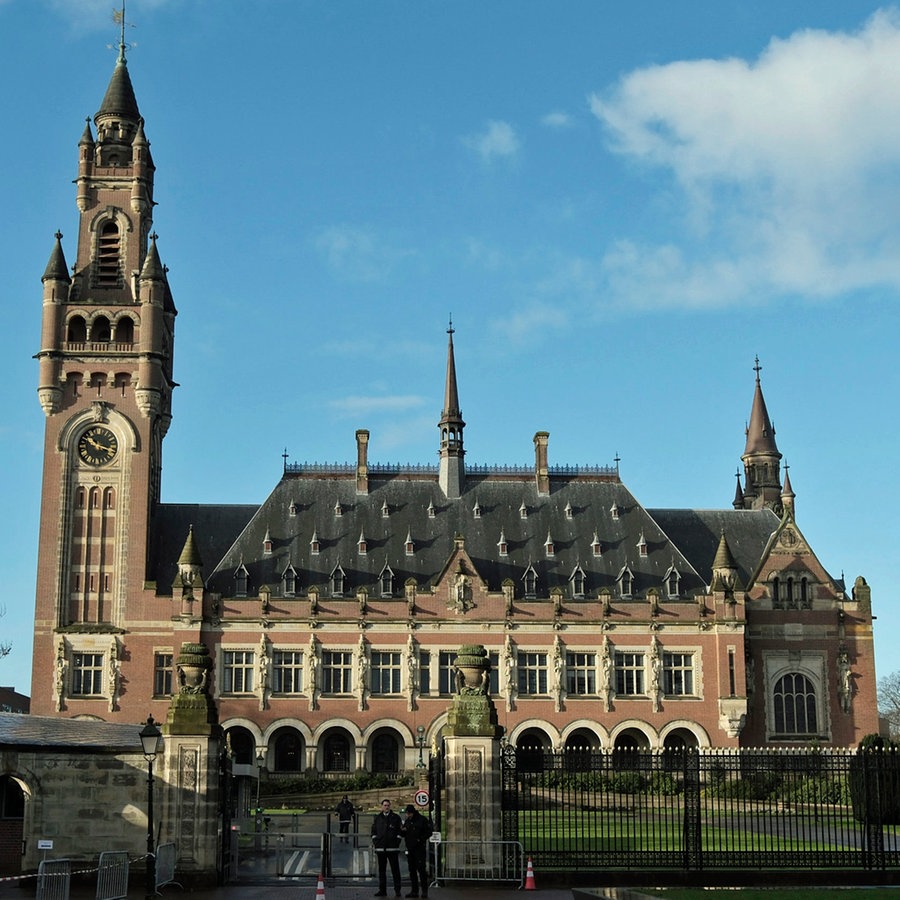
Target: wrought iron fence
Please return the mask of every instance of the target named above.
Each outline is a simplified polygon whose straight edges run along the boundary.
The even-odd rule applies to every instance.
[[[507,746],[502,756],[502,839],[520,841],[538,869],[591,870],[602,868],[664,867],[691,870],[726,868],[834,868],[883,869],[900,867],[900,754],[888,751],[697,749],[652,751],[628,750],[517,751]]]

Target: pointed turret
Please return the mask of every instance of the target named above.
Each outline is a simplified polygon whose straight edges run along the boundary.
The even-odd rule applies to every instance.
[[[98,130],[98,137],[102,140],[113,135],[106,133],[109,123],[115,120],[121,121],[123,128],[128,130],[127,138],[129,143],[134,134],[140,119],[140,114],[135,94],[128,70],[124,44],[120,44],[120,50],[114,70],[99,109],[93,118]]]
[[[177,563],[178,571],[173,584],[173,599],[180,601],[181,607],[180,611],[182,616],[194,616],[203,606],[195,608],[194,603],[202,603],[204,588],[202,574],[202,561],[194,537],[192,524]]]
[[[63,235],[58,230],[55,234],[55,243],[50,255],[48,262],[41,280],[44,282],[51,280],[68,284],[72,282],[69,273],[61,243]]]
[[[789,512],[793,517],[795,508],[795,495],[792,489],[789,474],[789,466],[785,463],[784,470],[784,484],[782,489],[781,498],[783,509]]]
[[[744,496],[740,480],[740,470],[735,473],[737,480],[735,494],[732,505],[734,509],[744,509]]]
[[[202,562],[193,533],[193,527],[190,525],[188,535],[181,553],[177,562],[180,572],[193,569],[199,570],[202,566]]]
[[[782,458],[775,441],[775,430],[771,423],[761,388],[760,375],[761,367],[757,356],[755,363],[756,383],[750,418],[746,431],[746,444],[742,457],[745,472],[744,507],[754,509],[769,508],[780,512],[781,503],[780,462]]]
[[[465,424],[461,416],[458,396],[453,337],[454,331],[451,320],[448,329],[448,350],[444,406],[439,424],[440,438],[439,484],[447,499],[455,499],[460,497],[465,483],[465,476],[463,432]]]
[[[735,561],[726,537],[724,531],[722,531],[712,567],[712,590],[730,592],[738,588],[738,567]]]

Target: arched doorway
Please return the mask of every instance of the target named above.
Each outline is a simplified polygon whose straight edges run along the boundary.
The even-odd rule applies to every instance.
[[[539,729],[531,728],[524,731],[516,740],[517,759],[519,768],[528,771],[539,771],[543,770],[544,752],[551,749],[550,738]]]
[[[566,737],[564,747],[566,768],[570,771],[589,771],[591,767],[591,754],[600,749],[600,742],[596,735],[587,729],[582,728],[574,731]]]
[[[14,778],[3,774],[0,778],[0,875],[18,875],[21,869],[21,852],[23,836],[25,797],[22,787]]]
[[[396,774],[399,769],[400,745],[399,737],[394,731],[385,729],[376,733],[371,744],[371,771],[375,774]]]
[[[284,727],[276,731],[271,742],[273,753],[274,771],[280,773],[298,773],[302,771],[303,765],[304,751],[302,738],[294,728]]]
[[[323,742],[322,766],[325,773],[342,773],[351,771],[351,753],[353,745],[347,732],[342,729],[334,729],[328,732]]]
[[[241,765],[256,765],[256,759],[255,742],[253,736],[249,730],[241,726],[235,726],[227,729],[227,739],[232,753],[233,763]]]

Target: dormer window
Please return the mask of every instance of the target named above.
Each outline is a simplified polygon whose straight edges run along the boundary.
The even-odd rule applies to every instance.
[[[289,517],[296,517],[297,513],[297,506],[296,501],[292,500],[289,507]]]
[[[273,543],[268,526],[263,541],[263,551],[265,555],[270,555],[273,551]]]
[[[282,574],[282,583],[283,595],[286,597],[294,597],[296,594],[298,574],[290,562]]]
[[[573,599],[584,599],[585,593],[586,578],[583,570],[579,564],[572,573],[569,580],[571,595]]]
[[[427,508],[427,514],[429,518],[435,518],[436,514],[435,505],[434,507],[433,501],[429,501],[429,504]]]
[[[519,509],[520,519],[528,519],[528,508],[524,500],[523,500],[521,505]]]
[[[617,579],[619,587],[620,594],[623,598],[632,596],[633,586],[633,576],[629,569],[626,566],[620,573]]]
[[[564,514],[566,519],[569,520],[573,519],[574,512],[570,502],[567,503],[564,509]]]
[[[341,504],[339,500],[334,504],[334,516],[337,518],[342,516],[343,512]]]
[[[508,545],[505,536],[504,532],[501,528],[500,537],[497,545],[498,547],[498,552],[500,557],[506,557],[508,554]]]
[[[332,572],[330,576],[331,595],[335,598],[344,597],[346,576],[339,562]]]
[[[614,502],[610,509],[610,513],[613,520],[618,520],[620,517],[620,509],[618,505]]]
[[[235,597],[246,597],[248,590],[248,581],[249,573],[242,561],[234,573],[235,593]]]
[[[310,549],[311,555],[318,555],[320,551],[320,546],[316,531],[314,529],[310,542]]]
[[[595,531],[592,538],[591,547],[592,554],[594,557],[598,557],[602,556],[602,545],[599,539],[597,532]]]
[[[382,504],[381,510],[381,514],[383,518],[389,518],[390,514],[390,509],[388,504],[386,500]]]
[[[415,551],[414,543],[411,536],[411,532],[409,529],[405,541],[405,552],[407,556],[413,556]]]
[[[536,572],[532,565],[529,565],[524,574],[523,579],[526,599],[533,599],[536,597],[537,583],[538,580]]]
[[[481,518],[481,508],[477,499],[476,499],[475,503],[473,507],[473,516],[476,520]]]
[[[641,533],[637,546],[640,557],[647,557],[648,553],[648,546],[643,533]]]
[[[367,555],[367,542],[364,533],[361,531],[358,542],[358,551],[359,555]]]
[[[389,598],[393,596],[394,586],[394,574],[387,563],[379,575],[381,598]]]
[[[550,533],[548,531],[548,534],[544,544],[546,556],[551,557],[555,556],[555,546],[552,538]]]
[[[669,598],[675,598],[679,596],[680,576],[679,572],[673,567],[670,568],[665,577],[666,590]]]

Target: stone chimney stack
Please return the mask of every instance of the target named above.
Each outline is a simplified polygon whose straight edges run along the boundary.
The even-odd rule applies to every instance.
[[[549,432],[538,432],[534,435],[535,457],[535,473],[536,485],[538,496],[549,496],[550,492],[548,464],[548,452]]]
[[[367,451],[370,431],[363,429],[356,430],[357,454],[356,485],[356,494],[366,495],[369,491],[368,480],[368,474]]]

